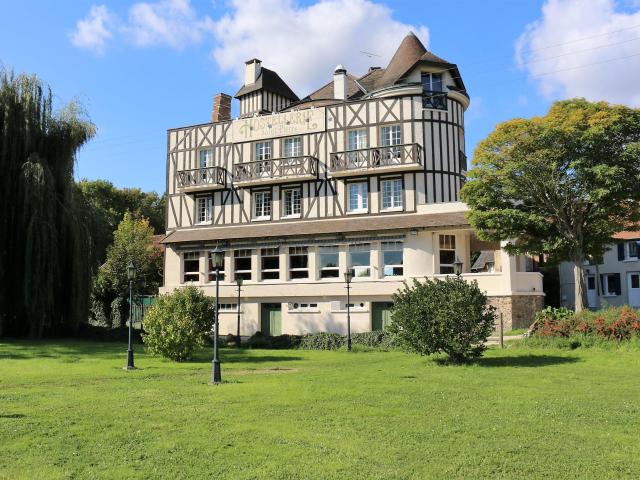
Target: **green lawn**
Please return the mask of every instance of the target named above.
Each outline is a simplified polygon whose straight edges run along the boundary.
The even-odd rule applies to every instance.
[[[210,356],[179,365],[137,352],[136,361],[141,370],[124,372],[125,345],[82,342],[34,343],[0,343],[0,478],[228,478],[232,479],[481,478],[637,478],[640,467],[640,351],[492,349],[477,364],[466,366],[440,365],[432,359],[395,352],[222,351],[224,385],[210,386]]]

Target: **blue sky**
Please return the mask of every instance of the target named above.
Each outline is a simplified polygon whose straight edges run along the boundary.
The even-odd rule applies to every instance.
[[[266,67],[277,70],[301,97],[330,79],[333,66],[342,62],[353,74],[364,73],[368,64],[384,66],[408,29],[414,30],[432,52],[458,65],[472,100],[467,116],[467,155],[501,120],[544,113],[553,99],[583,96],[636,106],[640,105],[640,2],[633,0],[459,0],[455,2],[430,1],[321,0],[300,2],[271,0],[217,1],[160,0],[103,2],[91,1],[57,2],[25,0],[5,3],[0,21],[0,63],[19,72],[36,73],[52,86],[58,105],[79,98],[98,129],[98,135],[78,155],[77,178],[106,178],[118,186],[165,191],[166,129],[209,121],[213,95],[220,91],[233,94],[240,87],[239,73],[246,59],[258,56]],[[381,57],[368,58],[359,51],[372,51]]]

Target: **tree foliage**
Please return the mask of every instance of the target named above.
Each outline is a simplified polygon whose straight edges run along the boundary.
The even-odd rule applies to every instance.
[[[86,316],[96,247],[92,231],[95,220],[89,207],[75,192],[73,176],[76,151],[95,134],[95,126],[90,123],[78,103],[71,103],[57,113],[53,111],[51,90],[35,76],[17,75],[0,70],[0,206],[0,335],[41,337],[46,334],[57,334],[73,331]]]
[[[425,355],[441,352],[446,353],[453,362],[462,362],[481,355],[484,349],[484,343],[494,328],[495,308],[487,304],[487,297],[479,288],[476,281],[469,283],[458,277],[443,279],[426,279],[423,283],[414,278],[413,285],[406,284],[393,298],[392,322],[389,331],[401,347]]]
[[[155,294],[161,282],[162,252],[153,245],[153,230],[146,218],[138,218],[127,211],[114,234],[113,244],[107,249],[106,261],[100,268],[95,280],[92,301],[92,317],[100,323],[105,323],[110,326],[123,326],[127,318],[127,312],[122,310],[128,309],[129,282],[127,276],[127,265],[132,261],[136,269],[136,275],[133,287],[135,295],[148,294]]]
[[[145,316],[145,334],[143,334],[143,340],[150,352],[177,361],[182,361],[190,359],[195,349],[204,345],[207,335],[212,329],[214,314],[214,301],[193,285],[175,291],[170,294],[161,295]]]
[[[515,119],[500,124],[476,149],[468,182],[461,191],[462,197],[470,208],[469,220],[481,238],[488,240],[514,240],[506,248],[511,253],[549,253],[557,259],[574,262],[577,310],[586,303],[582,266],[587,257],[601,258],[614,233],[632,226],[640,220],[640,110],[601,102],[592,103],[582,99],[554,102],[546,116],[527,119]]]

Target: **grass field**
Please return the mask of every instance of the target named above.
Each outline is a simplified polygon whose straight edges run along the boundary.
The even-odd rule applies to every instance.
[[[83,342],[34,343],[16,342],[0,343],[0,478],[169,478],[296,479],[413,478],[637,478],[640,467],[640,351],[491,349],[481,361],[469,366],[442,365],[432,359],[396,352],[222,351],[224,385],[210,386],[210,357],[205,352],[194,362],[176,364],[137,352],[136,363],[142,369],[131,372],[122,371],[126,351],[124,345]]]

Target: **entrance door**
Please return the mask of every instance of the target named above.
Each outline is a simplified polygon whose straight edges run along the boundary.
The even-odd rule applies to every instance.
[[[587,296],[588,306],[590,308],[597,308],[598,298],[597,286],[596,281],[596,275],[586,275]]]
[[[281,323],[281,304],[271,303],[263,303],[261,306],[261,331],[264,335],[273,336],[277,336],[282,334]]]
[[[372,302],[372,330],[386,330],[391,322],[391,310],[394,304],[390,302]]]
[[[636,308],[640,308],[640,272],[628,272],[628,301],[629,305]]]

